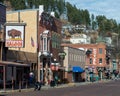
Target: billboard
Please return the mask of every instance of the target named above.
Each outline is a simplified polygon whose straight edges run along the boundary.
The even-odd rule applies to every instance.
[[[5,46],[8,47],[14,47],[19,48],[24,47],[24,36],[25,38],[24,33],[25,26],[23,25],[17,24],[19,25],[13,24],[7,24],[6,27],[6,31],[5,29],[6,35],[6,40],[5,38],[6,42],[5,40]]]

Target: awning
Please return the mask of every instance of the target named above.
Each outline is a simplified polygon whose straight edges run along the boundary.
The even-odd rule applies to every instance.
[[[30,67],[32,65],[30,64],[23,64],[14,62],[4,61],[0,61],[0,66],[17,66]]]
[[[73,66],[72,69],[73,72],[84,72],[84,69],[79,66]]]

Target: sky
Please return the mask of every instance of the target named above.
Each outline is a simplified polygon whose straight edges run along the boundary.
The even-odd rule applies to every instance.
[[[120,0],[66,0],[64,1],[68,2],[73,5],[77,5],[75,6],[79,9],[87,9],[88,10],[90,14],[94,14],[95,16],[102,15],[106,16],[106,18],[111,19],[115,19],[119,24],[120,22]]]

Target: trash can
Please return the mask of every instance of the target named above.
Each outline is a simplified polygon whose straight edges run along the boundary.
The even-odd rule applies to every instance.
[[[55,81],[53,79],[50,83],[50,86],[53,87],[55,86]]]

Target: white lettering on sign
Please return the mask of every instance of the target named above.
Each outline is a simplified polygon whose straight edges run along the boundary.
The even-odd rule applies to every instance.
[[[14,40],[10,41],[12,40],[7,40],[6,43],[6,47],[23,47],[23,40],[18,40],[12,41]]]
[[[93,49],[93,65],[96,65],[96,56],[97,50],[95,49]]]

